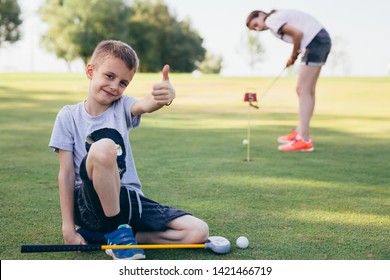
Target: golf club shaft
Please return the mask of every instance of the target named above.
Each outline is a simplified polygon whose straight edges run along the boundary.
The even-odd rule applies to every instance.
[[[287,67],[284,67],[281,71],[276,77],[270,84],[268,87],[263,93],[260,97],[259,99],[265,98],[264,97],[272,87],[275,83],[281,76]]]
[[[62,244],[58,245],[21,245],[21,253],[27,253],[50,252],[78,251],[95,251],[109,249],[138,249],[136,248],[143,249],[187,249],[206,248],[206,244],[154,244],[132,245],[92,245],[94,244],[88,245],[67,245]]]
[[[144,244],[142,245],[102,245],[101,248],[102,250],[107,249],[191,249],[202,248],[206,248],[206,244]]]

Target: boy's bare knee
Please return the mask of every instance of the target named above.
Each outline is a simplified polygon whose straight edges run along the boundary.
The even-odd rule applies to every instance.
[[[209,229],[208,224],[201,220],[197,220],[197,222],[193,224],[192,228],[189,229],[189,234],[188,238],[189,238],[188,242],[191,243],[202,243],[206,242],[209,236]]]
[[[199,229],[199,237],[201,241],[199,242],[204,242],[208,239],[209,235],[209,229],[208,224],[203,221],[201,221],[201,223],[199,227],[200,231]]]
[[[93,161],[96,165],[96,163],[105,165],[116,164],[117,152],[117,148],[115,142],[108,138],[104,138],[98,141],[97,141],[91,145],[90,150],[88,154],[88,160],[89,160]]]

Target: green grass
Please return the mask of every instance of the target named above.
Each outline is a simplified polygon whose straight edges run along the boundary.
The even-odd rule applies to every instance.
[[[295,77],[282,77],[261,102],[261,110],[251,110],[251,162],[243,162],[247,152],[241,141],[246,137],[248,104],[242,101],[246,88],[255,87],[259,96],[273,78],[231,78],[208,75],[200,77],[174,74],[170,77],[177,90],[177,97],[172,105],[152,114],[143,116],[141,127],[130,133],[136,164],[146,195],[162,203],[185,209],[208,222],[211,235],[223,235],[233,243],[231,254],[218,255],[202,250],[147,250],[147,259],[246,259],[317,260],[332,259],[371,260],[390,259],[390,179],[389,170],[390,148],[390,78],[321,78],[318,84],[316,112],[312,122],[312,132],[316,147],[315,153],[299,154],[285,154],[277,151],[276,137],[294,127],[296,119]],[[1,74],[0,79],[0,199],[1,203],[0,238],[0,259],[110,259],[103,252],[20,254],[20,244],[62,244],[61,219],[57,182],[58,158],[47,146],[56,114],[63,105],[76,103],[86,97],[88,83],[82,74]],[[141,97],[162,77],[157,74],[137,74],[126,94]],[[250,247],[245,250],[236,248],[235,241],[242,234],[250,239]]]

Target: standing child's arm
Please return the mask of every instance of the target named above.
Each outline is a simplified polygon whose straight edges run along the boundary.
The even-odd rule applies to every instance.
[[[155,84],[151,93],[147,95],[143,98],[139,100],[132,106],[131,113],[136,116],[145,113],[150,113],[157,110],[161,108],[165,105],[169,105],[176,96],[175,90],[171,83],[170,83],[168,74],[170,69],[169,65],[165,65],[162,71],[163,80],[159,83]]]
[[[61,150],[59,150],[59,155],[60,169],[58,177],[59,188],[60,198],[60,202],[62,217],[62,228],[63,236],[65,244],[86,244],[85,240],[76,232],[74,221],[74,194],[75,174],[73,162],[73,156],[72,152]]]
[[[282,32],[289,35],[293,38],[293,48],[292,53],[286,64],[286,67],[289,67],[294,64],[300,53],[301,41],[302,41],[303,33],[299,30],[291,26],[292,25],[285,24],[281,29]]]

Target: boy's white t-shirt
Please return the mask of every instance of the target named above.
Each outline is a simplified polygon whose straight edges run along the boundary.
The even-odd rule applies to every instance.
[[[141,117],[139,116],[132,116],[130,109],[137,99],[127,96],[123,96],[111,105],[105,112],[98,116],[92,116],[87,113],[84,106],[84,101],[77,104],[64,106],[59,112],[55,121],[50,141],[49,146],[58,152],[59,149],[73,152],[76,179],[75,186],[81,186],[82,183],[79,172],[81,162],[87,153],[87,137],[93,133],[102,129],[119,132],[119,139],[124,145],[124,157],[126,169],[121,179],[121,184],[142,194],[142,187],[136,171],[135,165],[129,139],[129,133],[131,129],[139,126]]]
[[[322,28],[324,28],[322,24],[316,19],[312,16],[303,12],[294,10],[285,10],[276,10],[276,12],[270,15],[265,21],[266,25],[275,36],[284,41],[288,43],[293,43],[292,37],[286,34],[282,34],[280,31],[283,25],[287,24],[299,30],[303,33],[303,37],[301,41],[301,51],[303,54],[307,46],[314,38]]]

